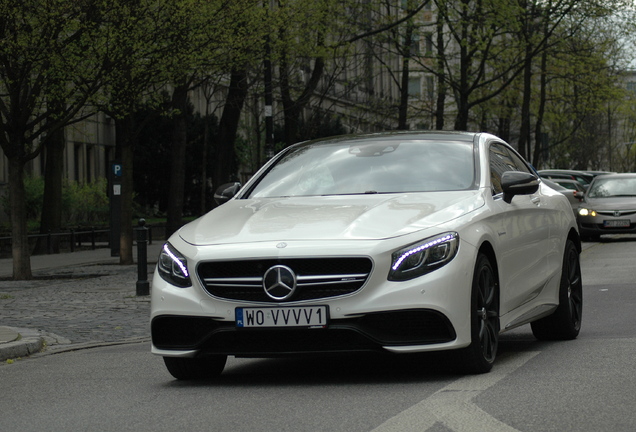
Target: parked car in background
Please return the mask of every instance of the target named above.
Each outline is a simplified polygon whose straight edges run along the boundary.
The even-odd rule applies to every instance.
[[[555,183],[556,183],[565,188],[575,192],[580,192],[584,193],[586,188],[577,180],[569,179],[564,179],[556,178],[550,180]],[[583,198],[583,196],[581,193],[580,197]]]
[[[586,188],[590,184],[594,177],[594,175],[583,171],[571,170],[539,170],[538,173],[542,178],[547,178],[552,180],[563,179],[568,179],[577,181]]]
[[[578,211],[578,219],[579,227],[582,238],[590,240],[598,240],[602,234],[630,233],[636,233],[636,173],[626,173],[624,174],[616,174],[600,175],[595,178],[588,189]]]
[[[152,353],[163,357],[167,370],[178,379],[213,378],[222,372],[228,355],[243,357],[269,357],[346,352],[380,352],[401,354],[452,349],[460,369],[469,373],[489,372],[495,361],[500,333],[529,323],[536,338],[550,340],[574,339],[579,333],[582,309],[582,284],[579,258],[580,244],[575,217],[566,198],[542,182],[513,148],[492,134],[458,132],[395,132],[337,137],[300,143],[286,148],[267,163],[244,186],[234,183],[221,186],[215,196],[221,205],[173,234],[164,246],[152,282],[151,313]]]
[[[575,218],[578,214],[578,209],[583,199],[583,193],[577,190],[569,189],[556,182],[552,180],[546,179],[542,179],[542,183],[543,182],[550,187],[566,196],[572,208]],[[573,180],[563,180],[566,181],[572,181],[576,183],[583,189],[583,187],[577,182]]]

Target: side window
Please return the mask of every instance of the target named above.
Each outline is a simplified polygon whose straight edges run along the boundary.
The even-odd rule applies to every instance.
[[[534,172],[530,170],[525,162],[515,153],[511,151],[509,151],[509,153],[511,160],[514,164],[516,172],[517,171],[519,171],[533,174],[534,176]]]
[[[493,192],[493,196],[503,192],[501,185],[501,177],[505,171],[519,171],[533,173],[518,155],[508,149],[505,145],[498,143],[492,143],[489,150],[489,162],[491,183]]]
[[[501,177],[504,172],[510,170],[510,167],[504,162],[508,159],[506,149],[496,144],[491,144],[489,151],[489,163],[492,192],[495,195],[503,192],[501,185]]]

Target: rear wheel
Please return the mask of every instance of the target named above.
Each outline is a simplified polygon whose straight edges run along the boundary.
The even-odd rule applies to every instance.
[[[582,291],[582,283],[579,252],[572,240],[567,240],[563,261],[563,265],[559,293],[559,305],[553,314],[531,323],[531,327],[535,337],[540,340],[568,340],[576,338],[579,333],[581,324],[583,300]]]
[[[491,370],[497,354],[499,331],[499,296],[497,279],[492,264],[486,255],[479,254],[475,266],[471,294],[471,344],[458,353],[463,371],[469,373],[485,373]]]
[[[227,359],[227,355],[215,355],[212,356],[192,358],[174,357],[163,357],[167,369],[173,377],[180,380],[211,379],[217,378],[222,372],[225,366]]]

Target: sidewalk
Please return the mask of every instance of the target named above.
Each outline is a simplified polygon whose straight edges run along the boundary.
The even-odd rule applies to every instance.
[[[133,249],[135,265],[119,266],[119,257],[112,257],[109,248],[30,257],[34,279],[30,281],[12,281],[12,259],[0,259],[0,362],[24,357],[43,351],[56,351],[103,344],[149,340],[149,296],[136,296],[136,284],[138,277],[137,250],[136,245]],[[162,242],[155,242],[147,247],[148,271],[148,280],[151,281]]]

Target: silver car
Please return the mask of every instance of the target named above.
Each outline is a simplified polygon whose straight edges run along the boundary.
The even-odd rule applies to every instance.
[[[636,173],[628,173],[624,174],[613,174],[597,176],[592,182],[578,211],[578,219],[581,237],[590,240],[598,240],[602,234],[636,234]]]

